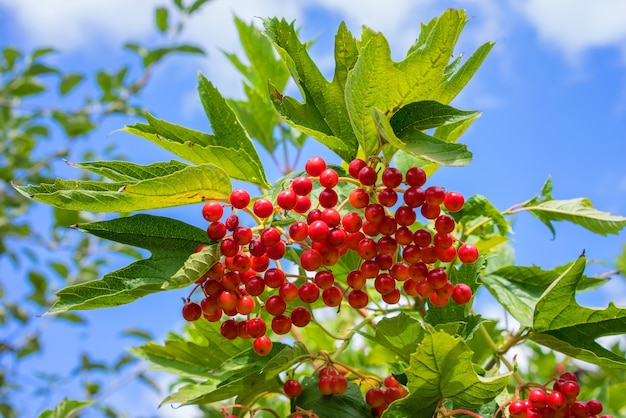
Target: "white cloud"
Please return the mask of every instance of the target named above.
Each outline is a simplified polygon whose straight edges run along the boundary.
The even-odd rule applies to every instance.
[[[626,2],[619,0],[598,0],[593,2],[581,0],[527,0],[521,5],[520,9],[531,24],[535,26],[541,39],[559,48],[568,60],[575,62],[580,59],[581,55],[590,49],[600,47],[616,47],[626,53]]]
[[[0,0],[0,5],[10,12],[12,18],[22,30],[21,35],[30,46],[51,45],[63,47],[66,51],[82,48],[88,49],[89,45],[95,42],[109,42],[115,45],[132,38],[142,37],[153,30],[153,9],[158,3],[154,0],[129,2],[125,0],[60,0],[52,2],[44,2],[36,0]]]

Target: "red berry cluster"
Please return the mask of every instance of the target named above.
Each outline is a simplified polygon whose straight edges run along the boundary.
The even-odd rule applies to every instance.
[[[507,407],[511,418],[613,418],[609,415],[599,415],[603,408],[602,403],[596,400],[583,401],[577,399],[580,389],[576,375],[570,372],[565,372],[555,381],[550,392],[544,387],[534,389],[529,392],[527,399],[519,399],[514,401]]]
[[[406,397],[408,395],[408,391],[404,387],[400,385],[396,378],[392,376],[389,376],[384,379],[384,388],[372,388],[367,391],[365,397],[366,403],[373,408],[372,409],[374,416],[380,417],[390,404],[396,400]]]
[[[417,166],[409,169],[404,177],[398,168],[387,167],[379,174],[374,167],[358,159],[349,164],[350,177],[343,178],[320,157],[313,157],[306,162],[306,174],[293,179],[288,187],[277,194],[276,205],[266,198],[258,198],[251,204],[250,194],[244,189],[235,189],[228,199],[233,212],[223,220],[225,204],[214,201],[205,203],[202,209],[203,217],[208,221],[207,234],[211,240],[218,241],[222,257],[197,283],[204,293],[201,303],[188,302],[183,308],[183,318],[192,321],[204,316],[208,321],[219,321],[224,315],[231,317],[222,323],[220,331],[225,338],[254,338],[253,348],[262,356],[270,352],[273,343],[266,335],[267,327],[261,313],[256,318],[248,318],[256,308],[255,297],[271,317],[271,330],[278,335],[288,333],[292,325],[303,327],[311,321],[311,310],[303,306],[288,309],[288,303],[298,299],[308,305],[320,299],[329,307],[338,307],[344,299],[355,309],[365,308],[370,303],[366,287],[368,279],[372,279],[374,288],[387,304],[397,304],[401,299],[400,286],[407,296],[427,298],[433,306],[445,306],[451,297],[458,304],[468,303],[472,296],[471,288],[464,283],[452,284],[445,269],[440,264],[454,261],[457,257],[463,263],[474,263],[479,256],[475,245],[458,243],[453,234],[456,227],[454,218],[441,210],[456,212],[462,209],[465,200],[459,192],[447,192],[439,186],[422,187],[426,181],[425,171]],[[301,248],[300,266],[313,276],[287,275],[280,267],[279,260],[284,257],[288,244]],[[352,271],[338,285],[332,272],[326,268],[335,265],[347,251],[355,251],[361,259],[359,268]],[[340,181],[356,185],[345,201],[340,202],[336,187]],[[271,225],[273,220],[283,218],[290,211],[301,217],[286,228]],[[239,210],[249,213],[259,224],[254,227],[240,225]],[[417,211],[432,224],[434,232],[427,228],[411,228],[417,222]],[[312,208],[311,194],[315,181],[321,186],[316,207]],[[238,314],[247,318],[237,320]]]

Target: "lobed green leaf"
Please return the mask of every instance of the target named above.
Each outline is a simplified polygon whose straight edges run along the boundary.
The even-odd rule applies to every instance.
[[[101,238],[149,250],[152,254],[150,258],[137,261],[123,268],[107,274],[102,279],[69,286],[57,292],[58,301],[50,308],[49,314],[75,310],[83,310],[117,306],[134,301],[139,298],[162,290],[162,286],[170,280],[172,276],[178,272],[198,245],[207,243],[206,233],[201,229],[170,218],[142,214],[106,221],[74,225],[73,228],[92,234]],[[207,254],[211,254],[210,249],[215,245],[206,250]]]
[[[562,273],[543,294],[535,305],[533,315],[533,333],[530,338],[539,343],[560,351],[567,355],[605,367],[613,367],[626,368],[626,359],[606,349],[595,341],[602,336],[626,333],[626,309],[617,307],[612,301],[606,309],[595,309],[583,307],[578,304],[575,297],[576,290],[583,277],[584,268],[586,264],[585,257],[581,256],[578,260]]]
[[[130,212],[198,203],[206,200],[227,198],[231,190],[230,178],[224,170],[211,164],[205,164],[196,166],[188,166],[163,176],[125,182],[78,181],[57,179],[53,184],[47,184],[22,186],[12,185],[19,193],[34,200],[65,209],[99,212]],[[118,164],[118,168],[123,166]]]
[[[460,337],[454,337],[443,331],[434,331],[425,336],[417,352],[411,355],[409,367],[405,370],[408,380],[409,395],[405,398],[392,403],[383,416],[384,418],[407,417],[431,418],[441,399],[450,399],[456,408],[476,409],[492,401],[507,386],[509,379],[509,373],[492,377],[484,377],[476,374],[471,360],[473,354]]]

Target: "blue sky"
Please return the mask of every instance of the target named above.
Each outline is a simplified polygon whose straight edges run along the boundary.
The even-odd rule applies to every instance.
[[[446,7],[465,8],[472,17],[459,41],[457,52],[469,54],[483,42],[494,40],[497,44],[473,80],[453,104],[462,109],[477,109],[484,113],[461,139],[474,152],[474,161],[469,167],[440,169],[431,182],[469,194],[484,194],[501,210],[535,196],[548,176],[553,178],[555,198],[589,197],[598,209],[626,216],[626,137],[626,3],[618,0],[533,0],[504,2],[496,0],[472,1],[353,1],[311,0],[296,2],[257,0],[215,0],[191,20],[183,39],[207,49],[209,57],[172,59],[157,69],[141,101],[162,119],[205,130],[209,129],[195,91],[197,70],[202,71],[227,96],[236,97],[242,94],[240,78],[219,51],[240,52],[232,19],[233,13],[250,22],[256,17],[277,16],[296,20],[304,39],[317,38],[311,52],[325,73],[332,74],[332,42],[338,24],[344,20],[356,36],[362,23],[382,32],[390,41],[394,58],[402,57],[419,32],[419,23],[439,15]],[[152,9],[166,2],[111,0],[58,0],[54,2],[0,0],[0,46],[13,45],[25,50],[44,45],[55,46],[62,52],[51,58],[65,69],[89,73],[96,69],[114,69],[130,56],[120,48],[128,39],[155,43]],[[168,292],[125,307],[86,314],[91,328],[78,335],[60,326],[49,329],[48,351],[34,362],[36,367],[65,363],[60,356],[67,352],[68,341],[105,359],[135,342],[117,337],[129,318],[160,336],[179,326],[179,296]],[[557,236],[553,241],[550,231],[528,214],[515,217],[513,242],[519,265],[535,264],[549,268],[575,259],[584,249],[590,259],[602,259],[610,264],[620,254],[626,235],[598,237],[577,226],[556,223]],[[80,146],[98,149],[113,141],[133,162],[146,163],[171,158],[156,148],[126,134],[107,135],[127,121],[115,119]],[[608,295],[619,295],[612,299],[626,306],[626,286],[620,277],[585,302],[604,304]],[[158,399],[145,395],[141,416],[167,416],[167,411],[153,412]],[[186,208],[178,215],[201,226],[198,208]],[[59,162],[58,169],[66,178],[79,175]],[[323,152],[311,140],[305,149],[309,155]],[[119,395],[119,403],[133,404],[132,397]],[[593,273],[611,268],[594,266]],[[58,335],[68,336],[60,345]]]

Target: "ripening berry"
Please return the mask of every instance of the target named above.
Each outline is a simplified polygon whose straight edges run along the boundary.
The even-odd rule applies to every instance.
[[[354,178],[358,178],[359,173],[361,169],[367,166],[366,162],[360,159],[355,159],[349,163],[348,170],[349,174]]]
[[[299,381],[292,379],[288,379],[284,384],[283,389],[286,396],[290,398],[295,398],[299,396],[302,391],[302,387]]]
[[[266,336],[262,336],[255,339],[253,343],[253,348],[256,353],[260,356],[264,356],[270,353],[272,349],[272,341]]]
[[[320,175],[326,168],[326,163],[324,159],[318,156],[315,156],[306,161],[305,168],[306,172],[311,176],[316,177],[320,176]]]
[[[201,306],[197,303],[193,302],[188,302],[183,306],[182,311],[183,318],[188,321],[195,321],[202,316],[202,310]]]
[[[223,213],[223,207],[221,203],[217,202],[208,202],[204,204],[202,210],[202,214],[205,219],[209,222],[216,222],[222,217]]]
[[[471,264],[475,262],[478,258],[479,254],[478,250],[476,246],[472,244],[462,244],[457,251],[459,259],[463,264]]]
[[[232,191],[230,195],[230,202],[233,207],[238,209],[242,209],[248,206],[250,202],[250,196],[248,192],[244,189],[237,189]]]
[[[472,292],[471,288],[467,285],[463,283],[457,283],[454,287],[451,298],[459,305],[463,305],[469,302],[472,296]],[[540,399],[538,394],[536,399]],[[544,402],[545,405],[545,399]],[[545,396],[545,391],[544,394]]]
[[[384,392],[381,388],[371,388],[366,392],[365,399],[367,404],[373,408],[383,405],[385,403]]]
[[[456,212],[460,211],[463,207],[464,203],[464,198],[462,194],[457,192],[452,191],[445,194],[443,203],[445,208],[450,212]]]

